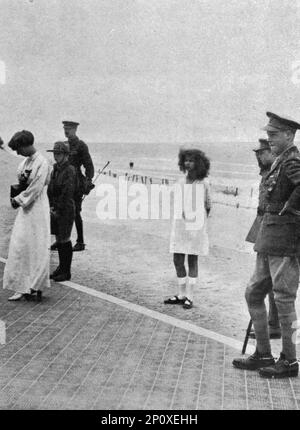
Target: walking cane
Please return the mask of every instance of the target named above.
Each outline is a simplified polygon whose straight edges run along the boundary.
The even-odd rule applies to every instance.
[[[252,325],[252,319],[250,319],[246,332],[246,333],[243,346],[242,349],[242,354],[245,354],[246,348],[248,343],[249,337],[251,331]]]
[[[94,180],[93,182],[92,180],[92,184],[96,184],[95,183],[100,175],[101,175],[106,168],[110,163],[110,162],[109,160],[101,170],[99,169],[97,172],[97,174]],[[85,194],[82,199],[82,202],[86,196]]]

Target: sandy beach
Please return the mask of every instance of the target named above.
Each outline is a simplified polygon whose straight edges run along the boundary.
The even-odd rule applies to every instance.
[[[298,379],[267,382],[255,372],[238,371],[232,367],[232,359],[240,354],[249,318],[244,298],[245,287],[254,266],[255,258],[251,245],[245,243],[244,238],[255,215],[255,209],[247,209],[226,203],[227,195],[223,194],[224,202],[214,204],[209,221],[210,251],[208,256],[199,259],[199,278],[194,297],[194,307],[188,311],[179,306],[165,306],[162,300],[174,294],[178,288],[169,247],[170,220],[98,219],[97,213],[100,197],[99,186],[112,185],[118,197],[118,177],[102,175],[97,188],[85,199],[83,213],[86,247],[84,252],[74,253],[71,282],[55,283],[44,293],[42,302],[28,301],[8,302],[10,291],[2,290],[1,303],[1,318],[7,326],[6,344],[0,346],[1,360],[0,409],[98,409],[102,410],[161,409],[298,409],[299,390]],[[16,168],[20,159],[1,151],[0,255],[3,269],[8,250],[10,235],[16,213],[10,206],[8,197],[9,185],[16,180]],[[272,340],[273,356],[278,356],[281,349],[281,340]],[[51,270],[57,266],[58,254],[51,251]],[[250,339],[247,354],[254,350],[255,341]],[[219,200],[219,192],[213,192],[213,200]]]
[[[84,201],[83,208],[86,248],[85,252],[74,253],[72,272],[73,281],[126,300],[198,325],[202,327],[242,341],[249,318],[244,299],[244,292],[246,284],[254,266],[255,256],[252,250],[252,245],[245,243],[244,239],[255,215],[255,209],[246,209],[215,203],[209,221],[210,254],[206,257],[199,257],[199,275],[198,284],[195,289],[194,306],[190,311],[177,306],[167,306],[163,304],[163,299],[175,293],[177,289],[176,278],[169,246],[170,220],[101,220],[97,218],[96,209],[99,199],[96,188]],[[10,234],[16,212],[10,206],[8,197],[9,185],[16,180],[16,169],[19,159],[3,151],[1,155],[1,182],[0,231],[1,235],[0,255],[3,259],[7,257]],[[109,183],[117,188],[119,179],[102,175],[97,185]],[[51,252],[51,266],[55,269],[57,262],[57,252]],[[73,241],[76,235],[73,229]]]

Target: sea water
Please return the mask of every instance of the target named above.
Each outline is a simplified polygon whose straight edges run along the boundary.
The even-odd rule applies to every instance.
[[[90,151],[95,161],[95,165],[99,166],[104,165],[109,159],[111,169],[130,169],[130,163],[133,163],[135,169],[145,173],[154,172],[161,175],[178,175],[178,153],[180,147],[190,147],[197,148],[205,152],[211,162],[211,176],[229,176],[252,180],[257,178],[258,170],[254,153],[252,150],[256,145],[252,142],[226,142],[182,144],[172,143],[140,143],[89,143]]]

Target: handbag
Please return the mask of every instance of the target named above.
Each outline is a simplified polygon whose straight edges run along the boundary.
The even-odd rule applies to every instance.
[[[10,199],[12,199],[19,195],[22,192],[26,190],[29,184],[27,182],[31,172],[31,170],[25,170],[25,173],[22,173],[20,181],[18,184],[14,184],[10,186]]]
[[[19,184],[14,184],[10,186],[10,197],[11,199],[17,196],[22,192],[27,189],[28,185],[29,184],[17,183]]]

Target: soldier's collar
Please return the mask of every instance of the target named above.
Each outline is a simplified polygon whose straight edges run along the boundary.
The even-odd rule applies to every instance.
[[[286,156],[287,155],[294,150],[296,149],[294,148],[298,149],[297,148],[294,144],[290,146],[283,151],[276,159],[276,160],[278,159],[280,160],[285,158]]]
[[[271,167],[271,171],[272,170],[283,160],[288,156],[290,152],[294,151],[296,149],[298,150],[296,146],[293,144],[294,145],[290,146],[283,151],[280,155],[276,157]]]

